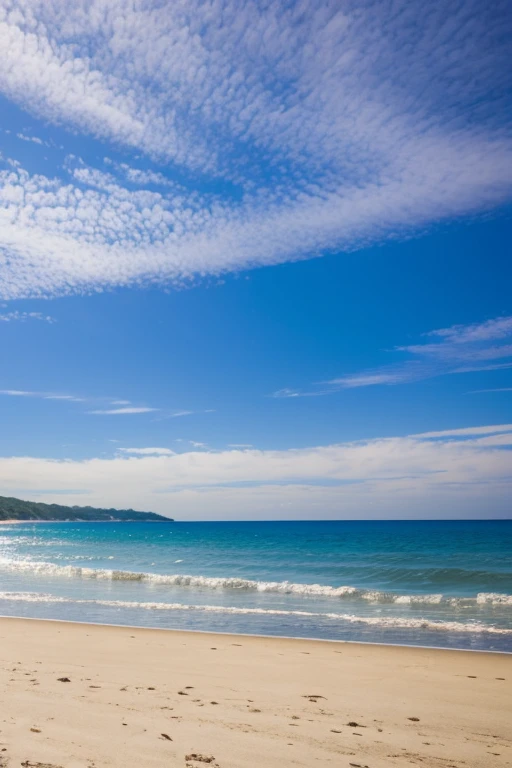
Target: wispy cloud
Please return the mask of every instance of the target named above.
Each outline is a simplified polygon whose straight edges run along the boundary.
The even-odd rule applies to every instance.
[[[44,400],[83,403],[87,403],[90,409],[85,413],[96,415],[127,415],[162,412],[162,409],[158,407],[133,405],[130,400],[118,399],[112,400],[111,398],[103,397],[86,397],[70,394],[12,389],[4,389],[0,391],[0,396],[7,396],[21,398],[36,398]],[[179,411],[173,412],[161,418],[169,418],[185,416],[195,413],[207,413],[212,411]]]
[[[113,458],[93,458],[86,460],[62,460],[21,457],[0,458],[0,486],[7,494],[11,488],[29,498],[44,488],[59,488],[64,501],[68,488],[71,502],[73,489],[89,489],[83,503],[154,510],[184,518],[221,519],[235,518],[330,517],[476,517],[509,515],[512,468],[512,424],[456,428],[454,429],[400,437],[377,438],[361,441],[285,450],[232,449],[221,451],[195,449],[175,454],[166,448],[126,448]],[[53,500],[49,490],[45,500]]]
[[[0,322],[26,322],[32,320],[37,320],[46,322],[52,324],[58,321],[54,317],[38,312],[27,312],[14,311],[6,313],[0,314]]]
[[[111,409],[102,409],[92,410],[87,413],[98,415],[123,415],[140,414],[158,411],[158,408],[148,407],[142,407],[131,406],[127,407],[122,407]]]
[[[119,448],[118,450],[124,453],[143,456],[168,456],[175,455],[175,452],[168,448],[154,447],[147,447],[143,448]]]
[[[499,1],[491,5],[472,0],[460,4],[405,2],[364,3],[354,6],[306,2],[245,4],[224,0],[207,8],[198,0],[180,4],[134,4],[128,0],[112,0],[107,8],[97,0],[88,5],[36,2],[15,2],[0,22],[0,89],[5,96],[41,119],[144,155],[147,169],[109,165],[111,173],[79,167],[54,175],[31,174],[17,165],[7,167],[0,181],[0,246],[7,256],[0,269],[0,295],[7,298],[60,295],[126,285],[183,283],[196,277],[279,263],[407,235],[442,220],[487,211],[511,200],[512,143],[509,118],[510,80],[507,3]],[[187,179],[183,187],[166,186],[163,179]]]
[[[505,369],[512,367],[512,315],[469,325],[455,325],[449,328],[432,331],[424,335],[436,341],[395,347],[393,352],[408,355],[406,360],[376,369],[355,373],[346,374],[334,379],[317,384],[308,391],[303,391],[285,388],[275,392],[272,396],[280,398],[324,395],[347,389],[383,385],[391,386],[449,374]],[[493,360],[506,360],[506,362],[494,363]]]
[[[489,393],[502,392],[512,392],[512,387],[506,387],[502,388],[495,388],[487,389],[475,390],[468,393],[469,394]]]
[[[434,431],[413,435],[414,438],[419,438],[423,439],[434,438],[467,437],[500,433],[512,433],[512,424],[505,424],[503,425],[496,425],[473,427],[469,427],[450,430]]]
[[[34,136],[28,136],[22,133],[17,133],[16,136],[20,139],[24,141],[35,143],[39,145],[43,145],[46,143],[43,140],[38,137]]]
[[[204,409],[199,411],[189,410],[182,410],[172,411],[168,413],[165,413],[154,420],[156,421],[161,421],[174,418],[178,418],[209,413],[214,413],[216,409]]]
[[[86,398],[73,395],[31,391],[8,389],[0,390],[0,395],[16,397],[21,397],[38,398],[46,400],[57,400],[73,402],[86,402]]]

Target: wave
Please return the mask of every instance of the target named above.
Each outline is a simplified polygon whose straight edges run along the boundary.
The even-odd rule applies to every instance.
[[[375,603],[446,605],[457,607],[481,605],[496,605],[512,607],[512,595],[503,593],[483,592],[471,597],[451,597],[440,594],[398,594],[393,592],[347,586],[336,587],[327,585],[252,580],[233,577],[214,577],[173,574],[161,574],[146,572],[104,569],[97,569],[73,565],[62,566],[43,561],[11,560],[0,558],[0,568],[17,572],[29,572],[33,574],[62,577],[114,581],[128,581],[176,587],[189,587],[201,589],[251,591],[263,593],[291,594],[293,595],[345,599],[357,599]]]
[[[464,622],[454,621],[428,620],[421,618],[389,617],[371,617],[337,613],[318,613],[306,611],[277,609],[248,608],[212,605],[196,605],[176,603],[125,601],[96,599],[98,600],[75,599],[40,593],[16,592],[0,592],[0,600],[17,602],[92,605],[125,609],[141,609],[151,611],[182,611],[246,615],[299,617],[320,620],[335,620],[352,624],[375,626],[383,628],[392,628],[472,633],[499,635],[512,635],[512,629],[501,628],[475,621]]]

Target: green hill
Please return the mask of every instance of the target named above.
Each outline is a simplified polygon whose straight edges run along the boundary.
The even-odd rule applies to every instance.
[[[0,496],[0,520],[78,521],[137,521],[172,522],[172,519],[150,512],[140,512],[130,509],[124,510],[97,508],[89,506],[82,507],[78,506],[67,506],[56,504],[47,504],[38,502],[24,501],[16,498]]]

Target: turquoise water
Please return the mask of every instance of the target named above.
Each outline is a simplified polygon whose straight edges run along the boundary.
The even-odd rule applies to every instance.
[[[50,523],[3,525],[0,529],[0,614],[144,626],[464,648],[512,651],[512,521],[402,522],[337,522],[183,523]]]

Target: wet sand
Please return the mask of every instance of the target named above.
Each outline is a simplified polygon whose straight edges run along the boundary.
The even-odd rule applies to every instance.
[[[297,767],[374,768],[416,766],[439,768],[499,768],[512,765],[512,655],[167,631],[124,628],[0,618],[0,768],[202,768]]]

